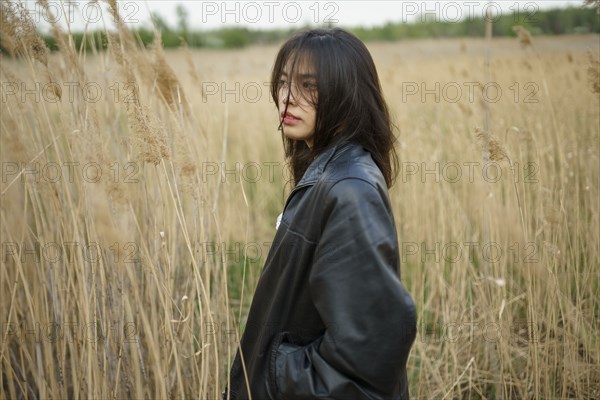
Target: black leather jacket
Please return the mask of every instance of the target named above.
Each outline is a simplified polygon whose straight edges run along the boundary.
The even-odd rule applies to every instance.
[[[223,398],[248,399],[248,387],[254,400],[354,399],[395,400],[408,398],[406,364],[410,349],[416,335],[416,312],[414,303],[399,279],[399,256],[397,236],[384,178],[368,152],[360,145],[346,141],[325,151],[314,160],[286,202],[281,222],[269,253],[253,299],[241,343],[230,373],[229,396],[226,391]]]

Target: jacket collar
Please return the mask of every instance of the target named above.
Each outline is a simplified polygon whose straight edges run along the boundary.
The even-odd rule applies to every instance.
[[[328,163],[333,159],[334,155],[351,146],[353,142],[347,140],[343,140],[329,148],[317,156],[317,157],[309,166],[296,187],[313,184],[319,179]]]

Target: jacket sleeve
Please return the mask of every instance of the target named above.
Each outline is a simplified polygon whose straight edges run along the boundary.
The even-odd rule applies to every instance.
[[[410,349],[416,335],[416,312],[414,303],[398,277],[399,260],[397,236],[392,215],[387,197],[369,182],[356,178],[347,178],[332,185],[324,205],[324,217],[322,234],[317,247],[309,279],[311,297],[326,327],[325,334],[304,347],[289,342],[286,333],[279,334],[272,344],[269,377],[269,395],[274,399],[397,399],[404,385],[403,378]]]

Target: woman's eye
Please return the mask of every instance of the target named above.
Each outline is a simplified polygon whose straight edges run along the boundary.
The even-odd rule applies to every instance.
[[[313,82],[304,82],[303,84],[303,88],[310,90],[314,90],[317,89],[317,84]]]

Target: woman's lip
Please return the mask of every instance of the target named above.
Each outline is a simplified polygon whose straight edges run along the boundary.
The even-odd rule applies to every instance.
[[[282,119],[289,118],[300,120],[300,118],[299,118],[290,112],[289,111],[285,113],[282,113],[281,115]]]
[[[300,119],[292,117],[288,115],[286,115],[283,119],[283,124],[288,125],[295,125],[300,122]]]

